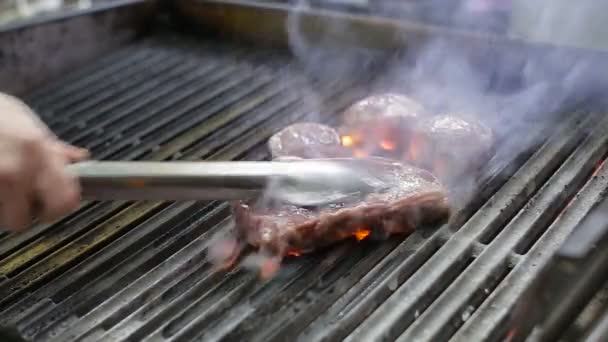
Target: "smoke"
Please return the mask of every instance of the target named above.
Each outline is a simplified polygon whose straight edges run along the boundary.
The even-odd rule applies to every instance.
[[[311,74],[325,80],[338,82],[346,77],[359,74],[363,71],[372,67],[373,60],[370,55],[377,55],[378,53],[358,46],[345,44],[336,44],[336,40],[344,39],[346,33],[350,30],[350,26],[342,21],[328,21],[312,19],[306,12],[311,8],[309,0],[294,0],[293,7],[287,19],[286,28],[291,52],[297,59],[301,66]]]
[[[496,153],[507,159],[522,147],[516,145],[521,139],[561,120],[559,115],[583,102],[596,98],[604,89],[608,89],[608,76],[601,53],[584,51],[576,47],[589,47],[598,42],[608,48],[608,34],[604,33],[603,16],[596,13],[607,13],[608,3],[589,0],[575,3],[558,0],[527,1],[523,0],[403,1],[370,1],[377,12],[391,15],[391,20],[404,21],[414,15],[436,24],[455,26],[459,29],[478,30],[484,34],[497,33],[515,38],[512,42],[503,44],[500,40],[472,44],[465,39],[443,36],[431,37],[409,51],[392,54],[383,69],[377,69],[377,64],[361,57],[361,50],[345,48],[343,43],[337,49],[334,43],[342,37],[360,36],[364,41],[365,30],[350,33],[351,27],[338,20],[313,27],[315,34],[311,34],[311,25],[303,11],[309,8],[308,1],[298,0],[286,23],[291,51],[309,72],[332,78],[349,77],[374,70],[375,75],[374,92],[395,91],[411,96],[436,113],[441,112],[461,113],[473,116],[491,127],[499,142]],[[519,38],[524,38],[540,44],[520,43]],[[394,8],[402,4],[403,16]],[[408,42],[409,37],[390,37]]]

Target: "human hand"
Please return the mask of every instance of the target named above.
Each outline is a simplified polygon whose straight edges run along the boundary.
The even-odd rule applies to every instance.
[[[77,208],[80,200],[80,188],[77,180],[65,171],[67,164],[88,158],[88,152],[60,141],[32,111],[22,102],[8,95],[0,94],[0,227],[14,231],[20,231],[29,227],[34,215],[46,222],[55,220]]]

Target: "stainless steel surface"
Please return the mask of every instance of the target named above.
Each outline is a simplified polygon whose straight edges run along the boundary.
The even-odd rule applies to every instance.
[[[343,200],[377,188],[382,185],[381,181],[351,164],[347,165],[336,161],[323,161],[304,160],[285,162],[265,162],[237,161],[226,162],[190,161],[161,162],[147,161],[135,162],[93,161],[71,165],[67,168],[79,178],[83,188],[84,199],[103,200],[226,200],[245,199],[255,196],[264,195],[271,199],[302,206],[310,206],[321,205]]]
[[[54,89],[57,85],[50,83],[54,78],[97,59],[135,40],[145,31],[156,10],[156,0],[116,0],[108,2],[96,2],[88,8],[52,12],[45,15],[36,15],[18,20],[0,23],[0,91],[16,95],[22,95],[29,92],[34,88]]]

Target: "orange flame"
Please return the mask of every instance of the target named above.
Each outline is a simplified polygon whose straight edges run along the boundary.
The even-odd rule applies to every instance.
[[[341,141],[342,145],[346,147],[350,147],[353,146],[354,142],[354,140],[352,136],[346,135],[341,137]]]
[[[396,143],[390,140],[385,139],[381,141],[380,146],[385,150],[395,150],[396,148]]]
[[[360,229],[354,233],[355,238],[359,241],[360,241],[366,238],[370,235],[370,231],[366,229]]]
[[[296,257],[301,255],[301,253],[297,251],[288,251],[287,254],[288,256],[292,256]]]

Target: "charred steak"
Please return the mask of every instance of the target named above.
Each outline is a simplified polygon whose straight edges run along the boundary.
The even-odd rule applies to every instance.
[[[246,245],[254,246],[259,251],[258,256],[264,256],[266,268],[259,268],[276,270],[285,255],[305,253],[350,238],[363,238],[368,236],[385,237],[391,234],[409,234],[417,228],[422,226],[442,224],[448,220],[450,213],[446,191],[437,179],[427,171],[397,162],[379,158],[370,158],[360,162],[368,163],[382,178],[388,186],[381,191],[372,193],[349,203],[338,203],[318,208],[305,208],[282,204],[270,205],[262,199],[247,202],[240,201],[233,204],[235,224],[235,241],[224,246],[230,246],[231,251],[223,253],[223,261],[227,267],[234,265]]]

